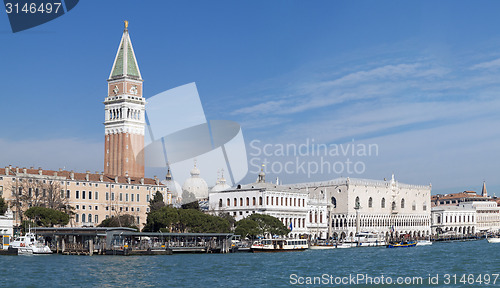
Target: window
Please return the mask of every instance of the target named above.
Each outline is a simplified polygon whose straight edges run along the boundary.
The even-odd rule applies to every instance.
[[[86,222],[86,214],[82,214],[82,222]]]
[[[140,224],[140,218],[138,215],[136,219],[137,220],[137,224]]]
[[[97,205],[93,208],[96,210],[98,210],[98,206]]]
[[[227,201],[227,205],[229,208],[230,204],[230,199],[228,197]]]
[[[95,217],[95,218],[94,222],[97,223],[99,223],[98,216],[98,215],[93,216]]]
[[[92,198],[92,191],[88,191],[88,199],[91,200]]]
[[[108,211],[109,211],[109,206],[106,206],[105,210]]]
[[[91,224],[92,220],[92,214],[88,214],[88,222],[90,222]]]
[[[391,206],[392,210],[396,210],[396,203],[394,200],[392,203],[392,208]]]
[[[385,202],[385,198],[382,198],[381,203],[381,208],[385,208],[386,204]]]
[[[259,197],[259,205],[260,205],[264,204],[262,203],[263,201],[262,197]]]
[[[252,203],[254,204],[251,204],[255,206],[256,204],[256,199],[257,198],[253,197],[253,202]]]
[[[91,209],[92,211],[92,206],[91,205],[88,206],[90,211]]]
[[[94,194],[95,200],[98,200],[98,191],[95,191]]]
[[[139,202],[140,201],[139,196],[139,194],[136,194],[136,201]]]
[[[114,192],[111,192],[111,201],[114,201],[115,200],[115,196]]]
[[[106,200],[109,200],[109,192],[106,192],[105,197]]]
[[[405,205],[405,200],[404,199],[405,198],[401,199],[401,209],[404,209]]]
[[[412,204],[412,210],[415,211],[416,209],[416,204],[414,201]]]
[[[246,201],[246,205],[249,206],[249,199],[247,196]]]
[[[76,191],[75,194],[75,198],[78,199],[79,199],[79,191]]]
[[[360,201],[359,197],[356,197],[355,202],[355,207],[360,207]]]
[[[135,201],[134,200],[134,194],[131,194],[131,202]]]
[[[238,199],[234,198],[234,206],[237,206],[237,200]]]
[[[336,202],[336,198],[334,197],[331,198],[331,203],[333,206],[333,208],[336,208],[337,203]]]
[[[79,220],[79,214],[75,214],[75,222],[77,222],[78,224]]]
[[[150,196],[148,193],[146,196],[146,202],[149,202],[150,200]]]
[[[119,207],[120,209],[119,208],[120,212],[123,212],[123,207]]]
[[[119,201],[123,201],[123,193],[119,193]]]
[[[82,205],[82,210],[85,210],[85,205]]]
[[[219,208],[223,207],[222,206],[222,199],[219,199]]]
[[[79,205],[76,205],[76,209],[79,209]]]
[[[129,207],[125,207],[125,210],[127,213],[129,209],[127,208]]]
[[[138,212],[140,212],[140,207],[137,207],[136,210]]]
[[[129,200],[129,195],[127,192],[125,195],[125,201],[128,202]]]
[[[373,200],[372,197],[370,197],[368,203],[368,207],[371,208],[372,208],[373,204]]]
[[[426,211],[427,210],[427,206],[425,202],[423,205],[423,211]]]
[[[81,195],[82,193],[82,199],[85,199],[85,195],[86,195],[85,191],[82,191]]]

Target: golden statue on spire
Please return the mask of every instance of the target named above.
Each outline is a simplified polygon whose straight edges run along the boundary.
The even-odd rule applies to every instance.
[[[128,21],[126,20],[124,20],[125,30],[129,29],[128,28]]]

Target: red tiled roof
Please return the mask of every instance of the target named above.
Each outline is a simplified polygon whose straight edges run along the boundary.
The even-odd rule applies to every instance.
[[[87,173],[81,173],[63,170],[62,171],[48,170],[41,170],[43,176],[54,176],[63,177],[67,180],[71,180],[71,174],[73,172],[74,180],[79,181],[87,181],[86,178]],[[103,175],[103,182],[114,183],[128,184],[127,177],[123,176],[118,176],[118,182],[115,182],[115,176],[111,175]],[[0,168],[0,175],[6,175],[6,169],[9,169],[9,175],[17,175],[16,171],[17,167],[12,167],[10,170],[8,166],[5,168]],[[19,168],[19,173],[24,173],[24,169],[26,169],[26,174],[39,175],[40,169],[35,169]],[[94,182],[100,182],[101,174],[92,173],[88,173],[89,177],[89,181]],[[141,184],[141,177],[130,177],[130,184]],[[144,178],[144,185],[156,185],[155,179],[148,178]],[[159,183],[160,186],[164,184]]]

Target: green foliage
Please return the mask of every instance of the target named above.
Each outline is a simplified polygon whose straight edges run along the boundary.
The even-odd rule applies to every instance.
[[[7,204],[4,199],[4,198],[0,196],[0,215],[4,215],[7,210],[8,206],[7,208]]]
[[[229,233],[230,231],[231,225],[229,221],[220,217],[206,214],[198,210],[192,209],[178,209],[170,207],[165,207],[161,209],[148,214],[146,226],[144,227],[143,231],[148,232],[155,232],[159,231],[166,232],[180,232],[203,233]]]
[[[55,225],[59,225],[63,226],[69,223],[69,215],[63,212],[53,209],[42,207],[30,207],[24,214],[25,216],[34,221],[37,226],[52,227]]]
[[[123,214],[125,215],[114,216],[103,220],[98,226],[99,227],[126,227],[138,229],[139,228],[135,225],[134,216],[133,216],[129,214]]]
[[[153,198],[153,199],[150,200],[150,205],[149,203],[150,208],[150,212],[156,211],[166,206],[164,201],[163,194],[159,191],[157,191]]]
[[[240,235],[244,238],[254,238],[260,234],[259,226],[258,226],[257,222],[246,218],[236,222],[235,235]]]
[[[287,235],[290,231],[280,220],[274,217],[269,215],[259,214],[252,214],[252,215],[235,223],[236,225],[235,233],[240,235],[244,237],[248,237],[252,238],[258,235],[266,236],[264,235],[272,236],[277,235],[282,236]]]

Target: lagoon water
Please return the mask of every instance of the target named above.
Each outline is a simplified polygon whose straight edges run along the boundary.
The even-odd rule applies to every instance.
[[[383,247],[357,248],[325,250],[310,250],[302,252],[274,253],[194,254],[154,256],[65,256],[61,255],[35,256],[0,256],[0,275],[3,287],[168,287],[339,287],[500,287],[500,275],[494,285],[495,275],[500,273],[500,244],[491,244],[484,240],[467,242],[435,243],[431,246],[424,246],[412,248],[387,249]],[[411,284],[412,277],[422,277],[422,283]],[[353,284],[353,279],[363,278],[372,277],[371,283],[364,279]],[[437,284],[429,283],[429,274],[433,281],[438,280]],[[305,284],[308,280],[312,281],[316,280],[316,284]],[[489,278],[489,285],[484,285],[485,278]],[[393,283],[387,284],[389,276]],[[469,274],[475,275],[473,280]],[[383,278],[385,284],[381,284]]]

